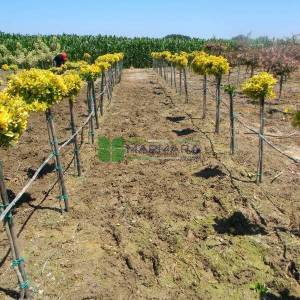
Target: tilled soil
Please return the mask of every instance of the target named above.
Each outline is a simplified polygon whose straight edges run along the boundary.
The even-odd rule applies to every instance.
[[[238,127],[238,151],[233,157],[229,153],[228,122],[225,107],[222,107],[222,124],[220,136],[214,135],[214,100],[209,99],[209,120],[201,120],[201,94],[199,77],[192,76],[189,81],[190,101],[185,103],[184,96],[180,96],[152,71],[132,69],[124,72],[122,82],[115,88],[112,103],[106,106],[106,111],[96,135],[112,138],[121,136],[126,140],[135,140],[139,143],[196,144],[201,146],[201,157],[197,160],[152,159],[133,159],[128,156],[120,163],[99,161],[97,145],[83,143],[81,151],[83,174],[80,178],[76,177],[73,165],[67,166],[71,159],[71,148],[63,155],[71,207],[70,213],[60,214],[56,186],[49,191],[56,179],[52,164],[34,184],[14,214],[26,263],[26,268],[37,299],[234,299],[258,299],[259,295],[249,288],[251,284],[264,283],[270,290],[269,299],[299,299],[300,291],[299,273],[300,269],[300,213],[299,167],[270,149],[266,149],[264,182],[259,186],[255,184],[257,153],[257,137],[245,133],[243,127]],[[44,115],[34,115],[31,119],[30,130],[25,133],[19,145],[8,152],[1,150],[6,170],[7,185],[12,194],[18,192],[33,171],[49,153]],[[10,299],[16,297],[16,278],[7,255],[8,245],[5,235],[2,230],[0,248],[1,267],[0,282],[0,299]],[[55,108],[56,122],[60,141],[65,140],[68,123],[68,106],[66,101]],[[256,106],[239,97],[236,104],[250,125],[257,128]],[[282,124],[280,134],[291,133],[288,123],[281,115],[276,123],[271,114],[267,116],[267,132]],[[76,104],[78,125],[86,116],[85,91]],[[299,141],[295,139],[279,140],[283,150],[298,149]]]

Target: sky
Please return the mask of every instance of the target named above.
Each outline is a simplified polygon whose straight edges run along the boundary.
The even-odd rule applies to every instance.
[[[52,34],[67,33],[112,35],[133,37],[137,36],[162,37],[168,34],[182,34],[194,37],[205,38],[215,37],[220,38],[230,38],[239,34],[246,34],[251,33],[252,37],[264,36],[275,37],[285,37],[300,33],[300,0],[163,0],[83,0],[0,0],[1,15],[0,22],[0,31],[13,33],[36,34]]]

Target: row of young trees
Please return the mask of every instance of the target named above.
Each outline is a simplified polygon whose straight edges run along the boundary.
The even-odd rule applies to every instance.
[[[215,133],[219,134],[220,130],[220,110],[221,98],[222,76],[230,72],[230,65],[228,60],[222,56],[212,55],[202,51],[186,53],[173,54],[167,50],[162,52],[154,52],[151,54],[153,59],[153,66],[159,74],[167,78],[166,73],[170,68],[171,86],[174,81],[176,86],[176,75],[175,68],[179,69],[179,76],[182,71],[185,75],[188,65],[197,74],[203,76],[203,97],[202,101],[203,105],[202,114],[202,118],[206,119],[207,111],[206,105],[207,101],[207,77],[212,75],[215,79],[215,85],[216,89],[215,96],[216,107],[215,126]],[[260,126],[258,134],[259,140],[259,156],[258,165],[257,182],[262,182],[263,172],[263,147],[265,139],[264,136],[264,111],[266,99],[274,99],[275,95],[274,88],[277,81],[271,73],[265,72],[261,72],[253,76],[241,84],[241,91],[246,95],[259,102],[260,108]],[[238,86],[228,85],[223,87],[230,97],[230,111],[231,139],[230,143],[231,149],[231,153],[234,154],[235,139],[234,126],[235,113],[234,112],[234,96]],[[293,124],[299,127],[299,111],[294,114]],[[186,93],[186,103],[187,101],[187,91]],[[185,77],[185,86],[186,84],[186,75]]]
[[[282,95],[282,90],[283,84],[288,78],[297,68],[300,62],[300,53],[299,55],[300,45],[290,43],[282,44],[277,44],[277,43],[266,46],[259,44],[250,45],[247,43],[243,43],[236,43],[234,47],[227,47],[222,43],[212,43],[205,46],[204,48],[207,53],[218,55],[223,55],[229,62],[231,67],[237,67],[238,71],[237,81],[237,85],[239,85],[240,75],[240,70],[241,66],[246,66],[246,71],[250,71],[250,78],[254,75],[255,70],[265,71],[274,75],[279,81],[278,99],[280,99]]]
[[[96,127],[99,127],[98,114],[98,110],[103,115],[103,102],[105,90],[110,100],[113,86],[121,79],[122,62],[124,57],[123,53],[115,53],[101,56],[92,64],[82,61],[74,63],[70,62],[62,67],[49,70],[38,69],[34,68],[21,71],[9,77],[9,80],[6,88],[0,92],[0,147],[7,148],[15,145],[19,140],[26,129],[28,120],[32,111],[45,113],[48,134],[52,153],[51,157],[54,158],[60,193],[59,198],[64,204],[65,211],[69,211],[69,203],[68,194],[64,179],[64,173],[62,167],[60,155],[60,149],[57,138],[55,128],[54,118],[52,110],[53,105],[58,103],[66,98],[69,102],[70,114],[70,123],[72,131],[72,136],[70,141],[73,145],[74,155],[78,176],[81,176],[80,157],[76,131],[78,133],[76,126],[73,106],[77,96],[85,81],[87,85],[87,98],[89,134],[90,141],[94,142],[94,119]],[[30,284],[25,271],[25,262],[18,245],[16,232],[12,215],[12,209],[7,208],[10,204],[5,185],[3,171],[3,164],[0,160],[0,188],[2,203],[0,206],[0,213],[1,217],[5,210],[7,211],[4,217],[4,225],[9,242],[12,256],[12,263],[17,275],[21,292],[20,299],[27,298],[31,298],[30,288]],[[97,101],[95,93],[95,81],[100,77],[100,91],[99,102]]]

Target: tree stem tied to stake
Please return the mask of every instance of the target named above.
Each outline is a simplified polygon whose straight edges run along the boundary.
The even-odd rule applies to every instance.
[[[177,88],[176,77],[176,68],[174,64],[173,66],[173,74],[174,84],[176,92],[177,93],[178,92]]]
[[[100,115],[103,116],[103,109],[104,93],[104,74],[103,70],[101,76],[100,91]]]
[[[99,127],[99,120],[97,110],[97,106],[96,97],[94,81],[92,79],[90,86],[91,89],[90,94],[91,99],[92,97],[93,108],[95,113],[94,113],[96,128],[97,130]]]
[[[91,91],[90,86],[90,82],[88,82],[87,96],[88,114],[89,115],[91,114],[93,110],[92,99],[90,91]],[[89,130],[88,134],[89,136],[89,140],[93,145],[94,141],[94,131],[93,118],[91,117],[89,121]]]
[[[28,282],[25,270],[24,260],[21,256],[21,251],[18,243],[17,236],[13,219],[12,215],[8,218],[4,218],[4,225],[7,236],[10,246],[10,248],[13,260],[12,265],[16,272],[21,290],[19,299],[31,299],[31,293],[29,287],[29,282]],[[6,186],[5,186],[3,170],[3,164],[0,159],[0,190],[3,207],[6,207],[9,203]],[[2,210],[0,208],[0,213]]]
[[[171,87],[173,87],[173,76],[172,63],[170,63],[170,68],[169,66],[170,72],[170,77],[171,83]]]
[[[49,127],[49,132],[51,141],[50,142],[53,146],[53,152],[55,159],[56,165],[56,169],[58,176],[60,184],[61,192],[61,196],[60,194],[59,199],[64,201],[65,208],[65,212],[69,210],[69,207],[68,196],[65,184],[64,179],[62,167],[60,160],[60,156],[58,147],[58,143],[55,129],[52,115],[52,111],[49,107],[46,111],[46,117]]]
[[[81,176],[81,166],[80,162],[79,149],[77,139],[77,135],[75,135],[73,139],[74,157],[75,163],[77,170],[77,175],[80,176]],[[70,118],[70,125],[71,127],[72,135],[74,135],[76,131],[75,120],[74,116],[73,103],[72,99],[69,99]]]
[[[203,110],[202,119],[205,119],[206,118],[207,108],[207,76],[208,75],[204,74],[203,79]]]
[[[182,69],[180,69],[179,77],[180,85],[180,95],[182,95]]]
[[[188,103],[189,99],[188,98],[188,92],[187,81],[186,68],[183,68],[184,81],[185,95],[185,103]]]
[[[216,114],[215,129],[215,133],[219,134],[220,130],[220,112],[221,94],[221,85],[222,75],[217,75],[216,78]]]
[[[228,84],[224,87],[224,91],[229,95],[229,109],[230,127],[230,154],[234,154],[235,152],[235,143],[236,145],[235,136],[235,123],[236,115],[234,112],[234,97],[236,93],[236,86]]]
[[[265,97],[261,97],[260,100],[260,121],[259,140],[259,152],[258,171],[256,183],[260,183],[262,182],[263,174],[263,159],[264,141],[263,137],[264,133],[264,111],[265,101]]]

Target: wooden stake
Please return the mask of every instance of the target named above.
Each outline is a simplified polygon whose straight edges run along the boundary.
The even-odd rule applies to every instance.
[[[164,78],[167,82],[167,77],[166,68],[166,64],[167,63],[163,62],[163,68],[164,74]]]
[[[207,76],[208,75],[204,74],[203,79],[203,110],[202,119],[205,119],[206,118],[207,110]]]
[[[238,68],[237,79],[237,87],[239,87],[240,77],[240,68],[241,68],[240,64],[238,64]]]
[[[120,67],[119,78],[119,82],[121,82],[122,75],[123,65],[123,59],[120,63]]]
[[[256,183],[260,183],[262,182],[263,174],[263,159],[264,141],[263,137],[264,133],[264,113],[265,99],[263,96],[260,100],[260,118],[259,143],[259,155],[258,168],[258,172],[257,176]]]
[[[285,75],[280,75],[279,84],[279,90],[278,97],[278,101],[281,99],[283,86],[284,76]]]
[[[65,211],[69,211],[69,205],[68,196],[64,180],[63,172],[62,167],[60,160],[60,155],[58,147],[58,143],[54,124],[53,119],[52,112],[50,108],[49,107],[46,111],[46,117],[49,127],[51,141],[53,148],[53,153],[55,158],[56,166],[56,172],[57,172],[60,184],[61,190],[60,200],[63,200],[64,202],[65,207]]]
[[[180,95],[182,95],[182,69],[180,69],[179,77],[180,85]]]
[[[112,98],[113,86],[112,73],[112,69],[111,67],[108,71],[109,77],[109,88],[111,97],[110,98],[110,102]]]
[[[230,131],[231,135],[230,148],[230,153],[233,154],[235,153],[235,123],[234,106],[234,102],[233,104],[234,97],[233,93],[229,93],[230,102],[230,106],[229,110],[230,114]]]
[[[173,75],[172,64],[170,64],[170,69],[169,67],[170,71],[170,75],[171,87],[173,87]]]
[[[104,74],[103,70],[101,76],[100,91],[100,115],[103,116],[103,109],[104,93]]]
[[[97,106],[96,98],[95,89],[94,81],[91,81],[90,84],[90,96],[92,100],[92,102],[94,109],[94,113],[96,128],[97,130],[99,127],[99,122]]]
[[[84,131],[85,125],[83,128],[82,126],[81,135],[81,140],[80,144],[81,146],[84,142]]]
[[[11,214],[9,218],[4,218],[4,225],[9,242],[12,256],[13,260],[17,263],[15,268],[19,283],[21,287],[21,292],[20,299],[26,298],[27,299],[31,299],[31,293],[29,289],[29,285],[27,279],[24,262],[21,256],[21,251],[18,243],[17,236],[13,219]],[[9,206],[9,201],[6,188],[4,178],[3,167],[3,163],[0,159],[0,190],[3,207]],[[10,211],[7,216],[12,213]]]
[[[162,73],[162,61],[160,58],[159,63],[159,73],[161,77],[163,76]]]
[[[177,67],[173,66],[173,74],[174,84],[176,92],[177,93],[178,92],[177,88],[176,77],[176,68]]]
[[[93,118],[93,114],[92,116],[89,120],[89,130],[88,134],[89,138],[89,142],[93,144],[94,142],[94,131]],[[87,97],[88,115],[90,115],[93,111],[93,103],[90,91],[89,84],[88,82]]]
[[[184,80],[185,96],[185,103],[188,103],[188,92],[187,81],[186,70],[184,67],[183,72]]]
[[[107,71],[104,75],[104,79],[106,88],[107,99],[108,97],[109,102],[111,102],[110,86],[110,84],[108,80],[110,79],[108,77],[109,75]]]
[[[116,84],[118,81],[117,77],[118,79],[117,65],[117,64],[116,62],[114,66],[115,72],[114,76],[115,74],[114,83]]]
[[[49,142],[52,153],[55,153],[54,146],[53,138],[49,122],[48,121],[47,113],[45,113],[46,117],[47,129]],[[60,183],[60,179],[59,175],[57,171],[59,169],[58,164],[56,159],[54,159],[56,173],[57,177],[57,181],[59,182],[59,197],[64,194],[63,193],[62,188]],[[61,213],[63,213],[63,208],[61,204],[61,201],[59,201],[60,209],[61,209]]]
[[[77,170],[77,175],[80,176],[81,176],[81,166],[80,162],[79,149],[77,139],[77,135],[75,135],[73,139],[74,151],[74,157],[75,163]],[[70,116],[70,123],[72,134],[72,135],[75,134],[76,130],[75,119],[74,117],[73,102],[70,98],[69,100]]]
[[[216,112],[215,129],[215,133],[219,134],[220,130],[220,113],[221,95],[221,81],[222,77],[221,75],[217,75],[216,78]]]
[[[114,77],[113,66],[111,66],[110,70],[109,68],[110,74],[110,78],[111,84],[112,90],[115,84],[114,83]]]

